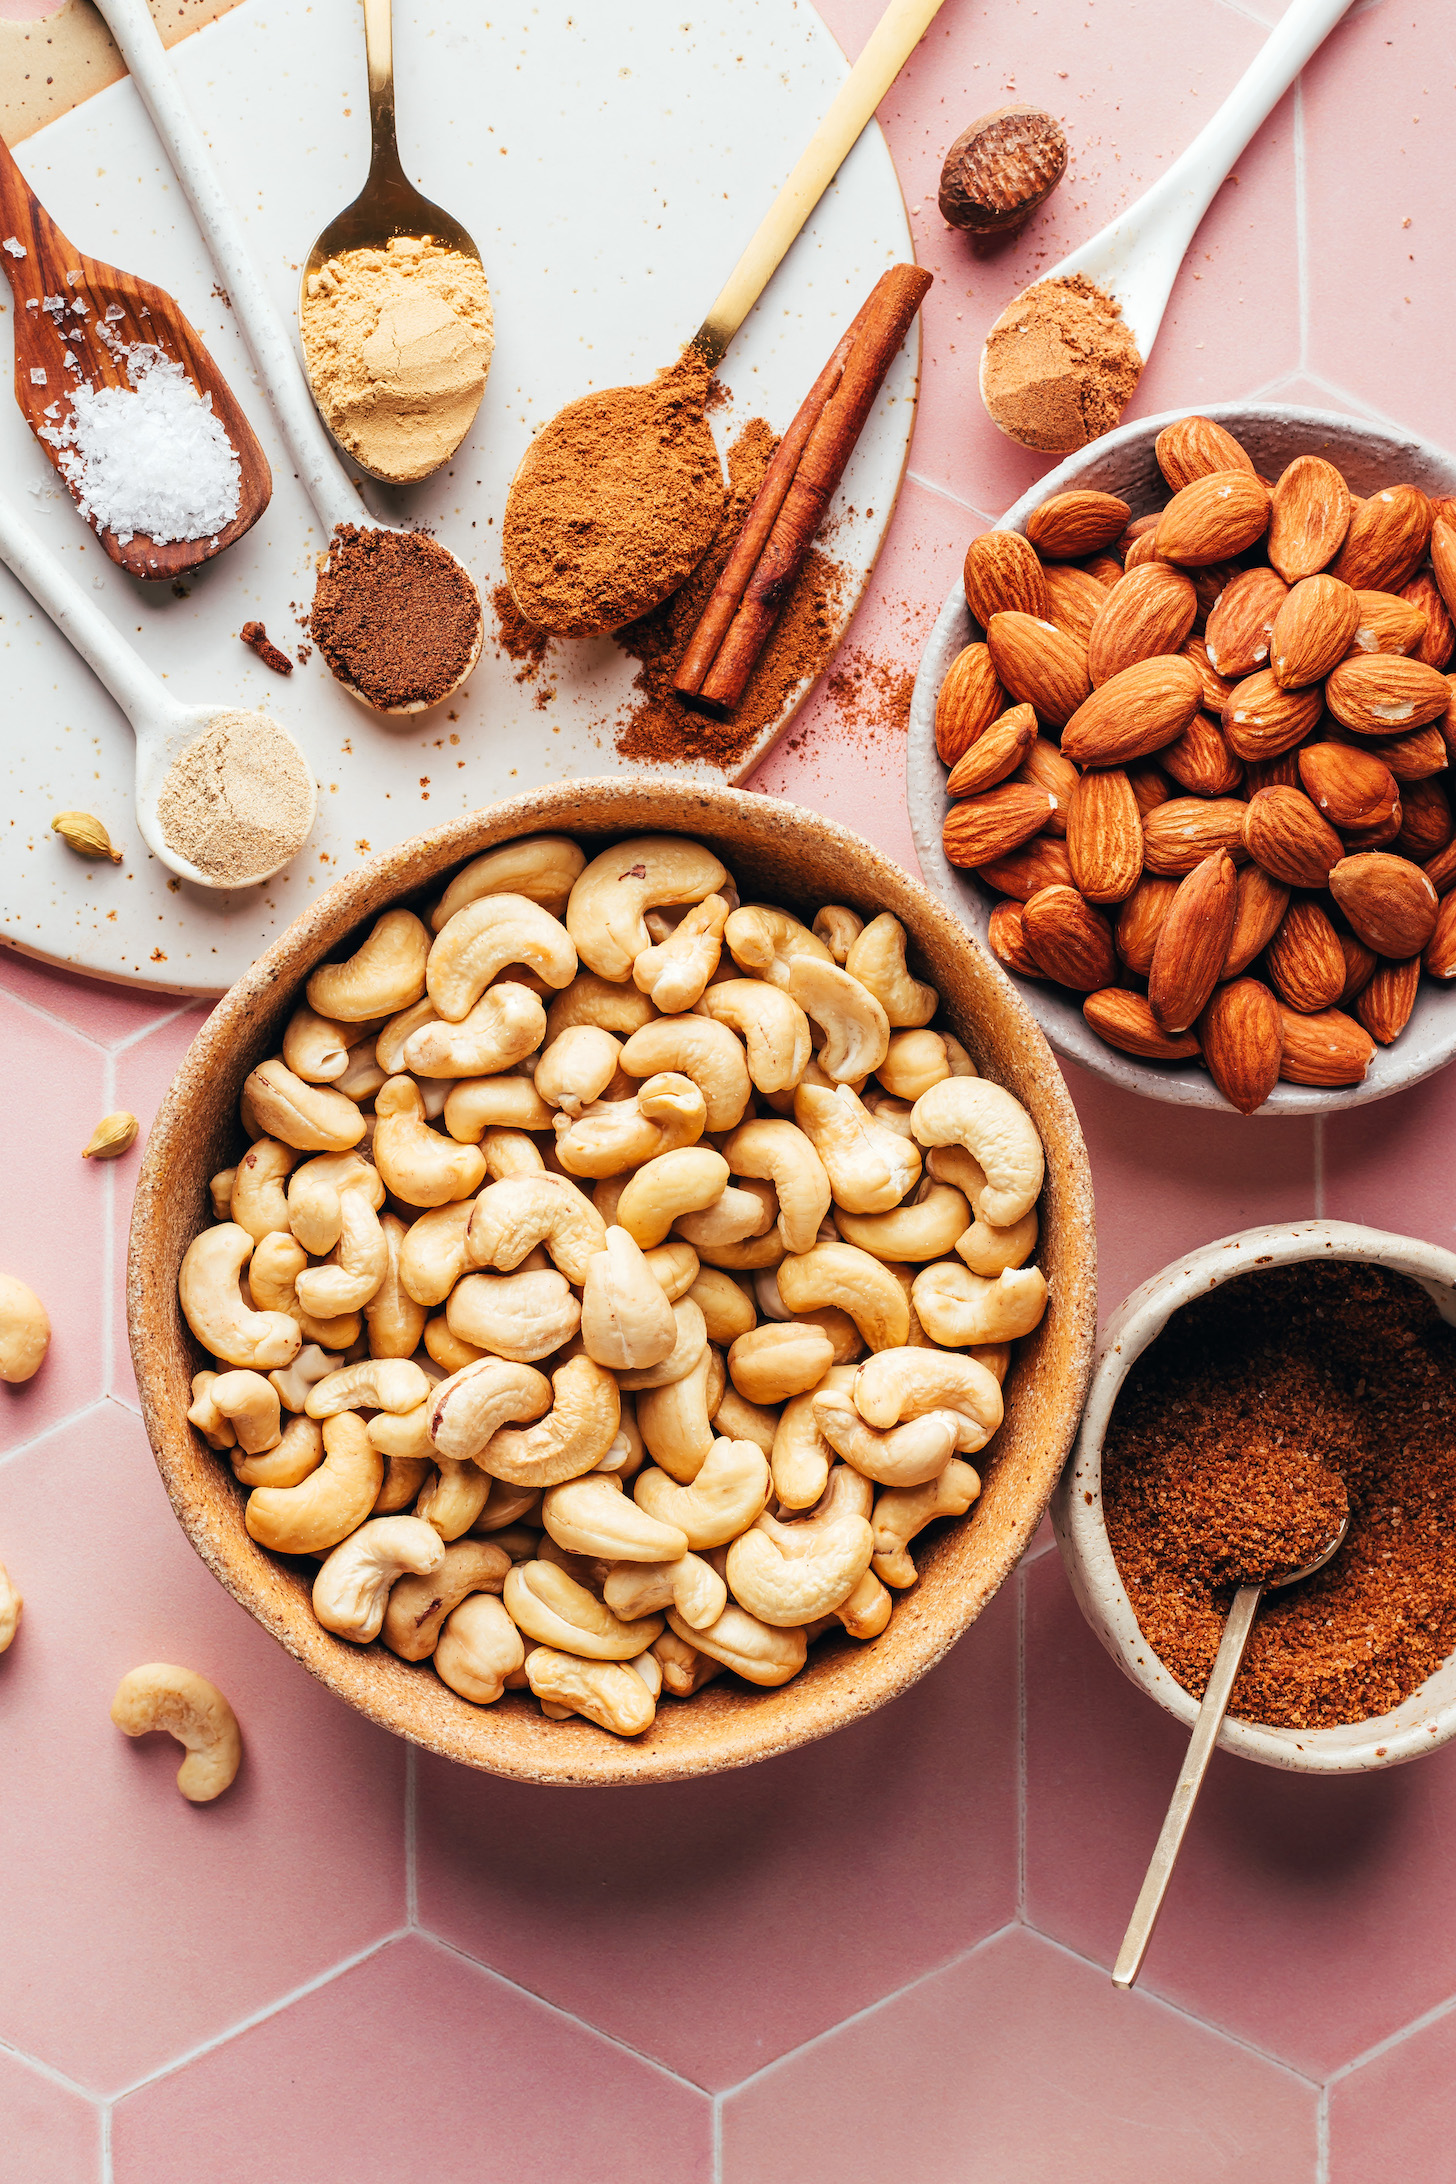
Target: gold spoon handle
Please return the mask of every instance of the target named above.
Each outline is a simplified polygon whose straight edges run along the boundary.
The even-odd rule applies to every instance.
[[[944,0],[891,0],[811,140],[743,254],[693,340],[693,347],[716,365],[917,44]],[[387,9],[387,0],[365,0],[366,14],[372,4]]]
[[[1114,1984],[1125,1989],[1133,1986],[1155,1927],[1181,1844],[1213,1752],[1263,1592],[1261,1585],[1246,1585],[1237,1591],[1227,1620],[1180,1774],[1112,1974]]]
[[[367,68],[371,129],[371,182],[404,180],[396,137],[394,78],[392,48],[392,0],[363,0]]]

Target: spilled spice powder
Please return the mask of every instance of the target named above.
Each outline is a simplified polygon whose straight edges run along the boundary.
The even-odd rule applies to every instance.
[[[876,659],[856,646],[850,650],[825,687],[845,726],[858,734],[903,733],[907,730],[916,676],[914,669],[899,663]]]
[[[1143,361],[1115,301],[1082,273],[1067,278],[1038,282],[1018,297],[996,321],[986,339],[982,372],[982,397],[994,422],[1020,444],[1044,452],[1071,452],[1113,428],[1137,385]]]
[[[490,596],[497,623],[497,644],[517,668],[513,680],[519,685],[536,684],[544,666],[551,642],[551,634],[530,623],[519,611],[508,583],[495,586]],[[556,689],[553,683],[544,683],[534,691],[533,704],[537,710],[545,710],[556,696]]]

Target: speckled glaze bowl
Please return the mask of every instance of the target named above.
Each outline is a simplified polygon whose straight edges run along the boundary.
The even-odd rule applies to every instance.
[[[1286,405],[1223,404],[1201,411],[1238,437],[1263,475],[1275,478],[1297,453],[1319,453],[1337,465],[1360,495],[1395,481],[1414,482],[1433,495],[1456,493],[1456,458],[1432,443],[1348,416]],[[934,706],[946,672],[958,651],[984,634],[972,619],[958,578],[939,616],[920,663],[912,704],[907,754],[908,809],[921,868],[929,888],[984,942],[996,896],[975,874],[952,866],[944,852],[941,832],[950,801],[934,740]],[[1379,1099],[1414,1084],[1445,1065],[1456,1052],[1456,992],[1424,979],[1407,1029],[1392,1046],[1378,1048],[1364,1080],[1357,1086],[1326,1090],[1280,1083],[1257,1114],[1322,1113]],[[1086,1025],[1078,997],[1048,982],[1017,981],[1018,989],[1057,1052],[1115,1085],[1164,1102],[1232,1111],[1201,1066],[1171,1067],[1145,1063],[1109,1047]],[[1038,482],[996,526],[1024,533],[1029,514],[1054,494],[1082,487],[1111,492],[1127,501],[1135,516],[1162,504],[1167,492],[1153,453],[1158,432],[1188,412],[1181,409],[1125,425],[1075,454]]]
[[[1130,1294],[1110,1320],[1102,1337],[1076,1447],[1052,1499],[1051,1516],[1072,1589],[1091,1628],[1128,1678],[1191,1729],[1198,1706],[1153,1652],[1137,1622],[1107,1535],[1102,1504],[1102,1447],[1119,1391],[1137,1359],[1181,1308],[1232,1278],[1260,1268],[1316,1259],[1378,1264],[1411,1278],[1427,1291],[1444,1321],[1456,1325],[1456,1254],[1422,1241],[1343,1222],[1315,1220],[1246,1230],[1211,1242],[1168,1265]],[[1456,1658],[1454,1654],[1396,1709],[1360,1723],[1315,1730],[1270,1727],[1226,1716],[1218,1741],[1222,1748],[1269,1766],[1318,1774],[1359,1773],[1415,1760],[1456,1736]]]
[[[956,919],[907,874],[856,835],[806,809],[751,793],[619,775],[546,788],[443,825],[371,860],[323,894],[225,996],[193,1044],[153,1124],[138,1179],[128,1273],[128,1324],[143,1414],[159,1467],[180,1522],[205,1562],[252,1615],[319,1679],[373,1720],[436,1753],[492,1772],[541,1783],[597,1785],[678,1779],[750,1763],[829,1733],[892,1699],[930,1668],[983,1611],[1035,1531],[1075,1431],[1091,1361],[1096,1298],[1092,1195],[1082,1134],[1055,1061],[1017,992]],[[208,1223],[207,1180],[241,1149],[236,1104],[247,1071],[279,1047],[283,1026],[312,968],[383,907],[427,892],[454,866],[495,844],[546,830],[575,834],[590,854],[626,833],[686,832],[713,844],[744,891],[807,913],[839,900],[870,916],[889,908],[907,927],[916,974],[935,983],[956,1031],[985,1072],[1007,1086],[1029,1109],[1047,1150],[1040,1258],[1053,1298],[1041,1327],[1021,1344],[1006,1388],[1006,1416],[973,1511],[918,1549],[919,1584],[900,1596],[887,1632],[866,1647],[829,1636],[815,1644],[807,1670],[784,1688],[753,1691],[729,1678],[715,1680],[689,1702],[665,1701],[645,1737],[624,1741],[578,1719],[548,1723],[529,1696],[510,1693],[488,1710],[469,1706],[422,1664],[407,1664],[378,1644],[358,1649],[320,1628],[310,1606],[311,1567],[267,1554],[245,1532],[243,1491],[187,1420],[191,1376],[203,1362],[177,1305],[177,1272],[188,1243]]]

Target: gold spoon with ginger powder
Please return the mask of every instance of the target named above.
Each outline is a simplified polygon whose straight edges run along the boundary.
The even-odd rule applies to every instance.
[[[649,611],[678,588],[707,551],[723,511],[724,477],[705,411],[712,372],[942,4],[942,0],[891,0],[815,133],[683,356],[649,383],[601,390],[567,405],[534,437],[512,480],[503,521],[502,552],[515,605],[531,624],[556,634],[588,637],[618,629]]]
[[[319,235],[307,256],[300,284],[299,323],[309,381],[319,412],[338,445],[369,475],[387,483],[417,482],[453,456],[479,409],[493,348],[490,295],[478,249],[464,225],[413,187],[403,171],[396,137],[391,0],[363,0],[371,133],[371,165],[362,191]],[[351,298],[369,281],[384,302],[373,329],[365,334],[360,304]],[[336,263],[353,252],[385,253],[391,264],[366,268]],[[439,290],[447,286],[458,309]]]

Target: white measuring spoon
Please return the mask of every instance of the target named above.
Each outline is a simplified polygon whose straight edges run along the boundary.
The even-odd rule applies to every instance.
[[[1146,368],[1173,286],[1196,229],[1239,155],[1350,5],[1350,0],[1293,0],[1240,80],[1203,130],[1149,190],[1093,238],[1037,280],[1065,280],[1080,273],[1117,302]],[[993,422],[1012,439],[1021,439],[986,400],[986,353],[983,346],[980,367],[981,394]],[[1038,452],[1071,452],[1071,448],[1049,448],[1038,443]],[[1002,315],[1002,321],[1016,310],[1020,297]]]
[[[168,844],[158,816],[158,798],[171,768],[181,753],[220,712],[237,709],[234,701],[221,700],[209,705],[185,705],[173,697],[4,496],[0,494],[0,556],[99,679],[128,718],[135,735],[135,811],[139,829],[151,853],[176,875],[211,891],[232,891],[263,882],[291,861],[301,843],[283,860],[246,877],[222,881],[197,867]],[[311,792],[306,834],[313,829],[317,795],[311,770],[299,751]],[[293,741],[275,720],[272,724],[287,742]]]

